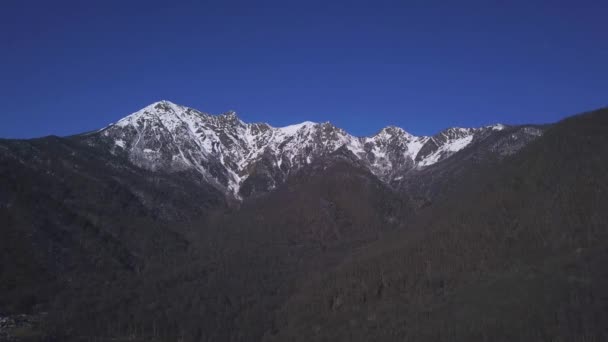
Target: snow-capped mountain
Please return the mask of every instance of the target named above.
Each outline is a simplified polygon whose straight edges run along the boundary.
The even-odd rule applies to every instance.
[[[427,167],[447,158],[487,134],[504,129],[503,124],[479,128],[450,128],[432,137],[412,135],[398,127],[387,127],[371,137],[356,137],[329,123],[305,122],[284,127],[273,127],[265,123],[246,123],[240,120],[234,112],[212,115],[166,101],[161,101],[152,104],[95,133],[111,144],[114,153],[126,153],[129,159],[138,166],[155,171],[173,172],[194,170],[212,184],[238,198],[268,191],[284,181],[288,175],[303,166],[344,146],[368,166],[371,172],[387,183],[409,170]]]

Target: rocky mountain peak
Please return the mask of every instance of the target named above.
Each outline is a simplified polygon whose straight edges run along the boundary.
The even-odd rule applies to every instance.
[[[236,112],[234,111],[228,111],[217,116],[231,122],[237,122],[241,121],[238,117]]]
[[[447,158],[472,143],[475,137],[504,128],[500,125],[477,128],[449,128],[432,137],[415,136],[396,126],[385,127],[374,136],[366,137],[356,137],[328,122],[318,123],[308,121],[283,127],[274,127],[266,123],[244,123],[233,110],[216,116],[164,100],[147,106],[96,133],[104,139],[108,140],[115,153],[126,153],[134,164],[154,171],[165,172],[193,171],[201,175],[202,179],[231,195],[238,198],[242,196],[241,189],[244,185],[249,193],[258,193],[271,190],[298,169],[338,150],[347,151],[367,166],[371,172],[387,183],[413,169],[426,167]]]
[[[144,111],[162,113],[173,112],[185,107],[183,107],[167,100],[161,100],[147,106],[142,109]]]
[[[388,126],[383,128],[374,136],[383,135],[397,136],[401,136],[414,137],[410,133],[406,132],[403,128],[395,126]]]

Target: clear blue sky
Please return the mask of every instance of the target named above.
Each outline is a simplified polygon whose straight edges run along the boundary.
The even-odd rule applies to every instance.
[[[432,134],[447,126],[478,126],[493,123],[551,122],[571,114],[608,105],[608,1],[355,1],[235,1],[227,0],[205,1],[51,1],[3,0],[0,10],[0,137],[34,137],[52,134],[66,135],[100,128],[154,101],[165,99],[212,113],[236,110],[243,121],[265,121],[277,126],[303,121],[329,121],[357,135],[369,135],[387,125],[397,125],[415,134]]]

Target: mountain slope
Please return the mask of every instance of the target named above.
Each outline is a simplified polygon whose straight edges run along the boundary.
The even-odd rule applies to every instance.
[[[77,139],[48,137],[29,141],[0,140],[0,247],[2,259],[0,270],[0,315],[54,310],[58,307],[69,307],[92,295],[88,292],[102,291],[109,282],[127,279],[170,254],[179,254],[187,245],[187,231],[180,231],[178,223],[199,219],[225,207],[222,193],[185,172],[177,176],[151,172],[132,166],[128,161],[99,148],[81,144]]]
[[[431,202],[439,200],[440,196],[445,196],[454,191],[463,179],[483,178],[488,171],[488,165],[496,165],[503,159],[518,152],[522,148],[542,135],[547,126],[525,125],[527,126],[503,126],[502,129],[476,135],[474,139],[461,151],[453,158],[446,158],[426,167],[413,169],[392,181],[391,185],[423,205],[427,205]]]
[[[608,166],[608,110],[604,109],[565,120],[549,128],[543,136],[514,155],[496,164],[487,164],[483,173],[467,175],[443,200],[430,206],[408,228],[370,245],[314,283],[302,285],[278,316],[277,333],[267,337],[269,341],[351,340],[478,341],[602,341],[608,339],[608,274],[604,266],[608,258],[608,206],[608,178],[605,171]]]
[[[200,339],[257,341],[274,330],[275,313],[299,284],[321,274],[347,257],[353,251],[395,229],[411,214],[408,204],[400,195],[376,178],[345,148],[317,160],[299,170],[273,192],[245,201],[239,210],[219,217],[210,225],[222,228],[209,230],[199,238],[204,242],[203,259],[220,265],[217,272],[205,282],[203,292],[229,299],[230,304],[220,303],[216,305],[206,303],[201,307],[193,307],[192,311],[204,316],[202,322],[221,317],[225,326],[207,325]]]
[[[1,202],[3,268],[0,315],[48,313],[44,317],[44,332],[63,340],[99,337],[174,340],[177,335],[190,340],[229,340],[258,341],[273,328],[274,313],[287,299],[295,285],[312,272],[320,272],[339,262],[353,250],[398,227],[411,213],[400,195],[375,177],[357,157],[344,147],[314,161],[298,170],[273,192],[243,202],[239,208],[230,208],[221,201],[223,194],[183,172],[163,174],[131,166],[125,160],[92,146],[81,144],[81,140],[50,137],[32,141],[2,141],[0,145],[3,177]]]

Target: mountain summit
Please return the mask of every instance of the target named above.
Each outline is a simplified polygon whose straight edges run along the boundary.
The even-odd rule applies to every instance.
[[[343,146],[365,163],[371,172],[383,181],[389,183],[402,176],[410,170],[428,167],[449,157],[472,143],[506,127],[502,124],[479,128],[450,128],[432,137],[413,135],[398,127],[390,126],[369,137],[356,137],[329,123],[317,123],[308,121],[284,127],[274,127],[265,123],[245,123],[232,111],[218,115],[212,115],[164,100],[149,105],[94,134],[111,145],[114,153],[125,153],[134,164],[149,170],[166,172],[195,171],[207,181],[226,193],[237,198],[246,197],[271,190],[281,183],[293,172],[323,156],[328,155]]]

